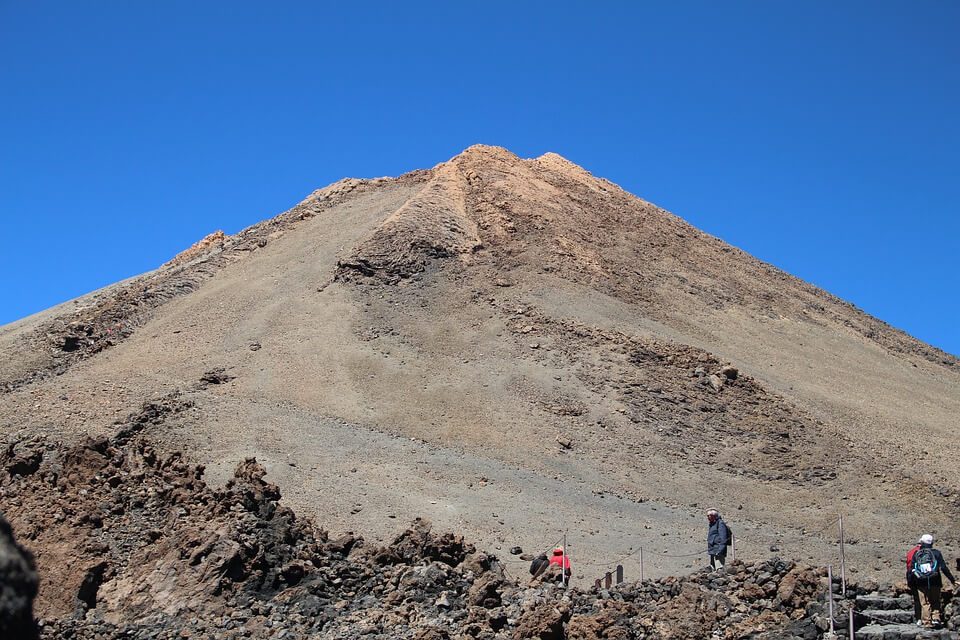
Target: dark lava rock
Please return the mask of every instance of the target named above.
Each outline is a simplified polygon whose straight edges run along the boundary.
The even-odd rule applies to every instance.
[[[21,638],[25,640],[36,637],[37,630],[33,618],[33,601],[37,594],[39,583],[32,555],[14,541],[12,529],[2,512],[0,512],[0,638]]]

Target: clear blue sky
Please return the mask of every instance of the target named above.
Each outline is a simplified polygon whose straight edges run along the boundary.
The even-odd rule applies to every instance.
[[[766,261],[841,296],[880,318],[952,353],[960,353],[960,220],[960,2],[484,2],[161,2],[0,0],[0,207],[4,244],[0,257],[0,325],[156,266],[216,228],[231,233],[285,210],[313,190],[345,176],[393,175],[446,160],[473,143],[499,144],[526,158],[552,150]]]

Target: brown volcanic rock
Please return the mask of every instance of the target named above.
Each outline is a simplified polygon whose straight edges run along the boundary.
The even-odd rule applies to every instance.
[[[212,248],[225,243],[227,238],[222,230],[217,230],[196,243],[186,250],[174,257],[175,258],[163,266],[167,266],[185,263],[201,256],[206,253]]]
[[[288,564],[296,559],[318,557],[326,534],[296,520],[289,509],[276,505],[280,495],[275,486],[262,481],[263,471],[252,458],[237,466],[235,478],[221,491],[210,491],[199,479],[203,469],[186,463],[180,453],[162,454],[142,441],[130,442],[122,439],[93,441],[47,454],[50,459],[31,477],[5,476],[4,493],[18,497],[9,514],[36,553],[43,584],[36,608],[41,616],[58,617],[95,608],[105,620],[116,622],[133,620],[158,611],[175,616],[186,610],[213,616],[223,610],[222,598],[238,589],[274,591],[289,578]],[[297,551],[283,541],[298,539]]]
[[[43,461],[33,475],[0,474],[0,490],[12,505],[10,515],[27,545],[36,550],[43,595],[38,613],[44,617],[43,638],[154,638],[271,636],[281,632],[298,637],[436,638],[440,637],[593,639],[657,637],[690,640],[719,633],[721,637],[811,638],[824,630],[823,571],[774,559],[752,563],[731,562],[727,571],[624,584],[611,591],[564,590],[554,584],[528,586],[507,578],[498,558],[478,554],[458,536],[433,533],[430,523],[420,519],[384,547],[369,546],[357,538],[330,540],[325,532],[278,503],[280,491],[266,480],[262,467],[250,458],[237,465],[233,479],[221,490],[212,490],[200,479],[202,469],[185,461],[182,453],[162,451],[125,429],[117,437],[64,448],[50,441],[24,440],[12,448],[20,453],[43,450]],[[76,549],[72,567],[62,566],[61,545]],[[750,595],[759,584],[765,597]],[[851,596],[865,592],[851,583]]]
[[[474,546],[465,542],[462,536],[447,534],[438,537],[432,533],[432,523],[417,517],[412,527],[397,537],[388,548],[392,555],[391,561],[395,563],[403,562],[408,563],[417,558],[426,557],[432,561],[439,562],[452,566],[460,565],[467,557],[476,551]]]
[[[401,278],[407,278],[423,270],[430,260],[470,253],[481,248],[476,222],[468,215],[465,197],[467,188],[465,176],[452,164],[444,164],[435,169],[431,178],[418,193],[405,202],[401,207],[377,227],[374,233],[358,247],[351,260],[341,263],[338,274],[345,277],[356,271],[363,275],[376,275],[389,282],[395,282]]]
[[[565,637],[564,624],[569,616],[569,612],[566,607],[559,606],[553,602],[545,602],[523,613],[519,619],[511,637],[514,640],[524,640],[528,639],[541,640],[561,640]]]

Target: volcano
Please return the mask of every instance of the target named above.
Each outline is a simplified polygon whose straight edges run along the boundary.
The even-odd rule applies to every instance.
[[[455,531],[490,553],[515,546],[539,551],[564,538],[585,585],[621,559],[628,576],[639,576],[638,548],[646,549],[646,575],[686,573],[704,564],[705,508],[717,507],[736,532],[736,554],[764,559],[773,551],[816,564],[836,561],[841,514],[850,569],[890,579],[902,576],[902,556],[921,532],[936,531],[940,548],[957,550],[960,361],[825,292],[739,250],[553,153],[525,160],[499,147],[473,146],[446,162],[394,178],[346,179],[314,192],[290,210],[233,235],[212,234],[159,268],[0,328],[0,409],[9,443],[35,436],[66,443],[113,436],[137,414],[139,430],[157,446],[184,450],[211,486],[228,482],[239,462],[254,456],[292,509],[331,528],[385,541],[416,516],[428,517],[438,530]],[[6,506],[14,531],[26,516]]]

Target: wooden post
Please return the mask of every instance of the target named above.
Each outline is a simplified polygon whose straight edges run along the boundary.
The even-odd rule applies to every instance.
[[[830,637],[835,637],[834,620],[834,606],[832,580],[832,565],[828,565],[828,588],[829,610],[829,625],[830,623],[829,633]]]
[[[606,589],[610,589],[612,585],[612,574],[611,572],[607,572],[604,577],[604,584]]]
[[[641,546],[639,552],[640,575],[640,580],[642,584],[644,577],[644,572],[643,551]]]
[[[844,597],[846,596],[846,572],[845,561],[844,538],[842,514],[839,514],[839,526],[840,544],[841,566],[841,592]]]
[[[624,569],[622,564],[618,564],[616,568],[616,584],[621,584],[624,579]]]

